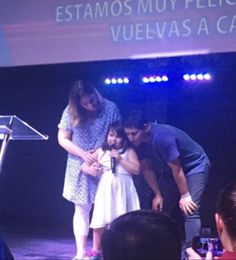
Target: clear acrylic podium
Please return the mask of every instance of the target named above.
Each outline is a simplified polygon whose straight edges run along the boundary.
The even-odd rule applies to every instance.
[[[1,175],[2,164],[3,166],[4,157],[6,152],[7,146],[10,140],[47,140],[48,136],[42,134],[38,131],[25,122],[15,115],[0,115],[0,140],[2,140],[1,148],[0,153],[0,173]]]

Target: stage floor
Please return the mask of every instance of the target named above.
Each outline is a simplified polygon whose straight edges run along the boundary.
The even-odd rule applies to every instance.
[[[1,238],[5,241],[11,252],[16,260],[42,260],[46,259],[51,260],[71,260],[75,254],[75,244],[73,234],[67,231],[57,230],[55,228],[40,229],[40,226],[28,227],[17,227],[9,226],[7,227],[0,227],[0,234]],[[91,246],[91,240],[89,240],[88,245],[88,250]]]

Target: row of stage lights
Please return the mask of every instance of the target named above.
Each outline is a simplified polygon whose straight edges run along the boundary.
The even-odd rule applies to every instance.
[[[212,76],[208,73],[201,73],[197,74],[184,74],[183,76],[183,80],[191,82],[195,82],[208,81],[212,79]],[[146,84],[149,83],[155,83],[168,82],[169,80],[168,76],[166,75],[161,75],[163,76],[157,75],[153,75],[149,76],[146,76],[142,77],[142,83]],[[115,78],[117,77],[113,77],[111,78],[106,78],[104,82],[105,82],[106,85],[126,84],[128,84],[130,83],[130,79],[127,77],[121,77]]]

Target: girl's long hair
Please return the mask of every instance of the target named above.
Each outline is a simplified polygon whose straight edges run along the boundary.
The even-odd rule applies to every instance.
[[[82,123],[87,121],[88,120],[90,116],[89,112],[80,105],[80,102],[81,98],[87,95],[95,94],[97,97],[101,106],[103,100],[102,96],[100,94],[91,84],[87,82],[82,80],[77,80],[79,81],[74,82],[69,93],[69,112],[72,118],[72,122],[74,126],[75,126]]]

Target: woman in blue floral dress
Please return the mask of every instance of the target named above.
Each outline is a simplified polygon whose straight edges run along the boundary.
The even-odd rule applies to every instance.
[[[63,193],[64,198],[74,203],[75,207],[75,211],[73,219],[73,227],[77,249],[76,255],[74,259],[82,259],[85,255],[87,239],[89,228],[89,214],[94,200],[99,178],[96,174],[100,171],[94,162],[96,162],[96,156],[92,153],[104,142],[107,130],[112,123],[120,119],[120,114],[116,105],[112,102],[102,97],[96,89],[92,85],[87,82],[79,80],[75,82],[72,87],[69,96],[69,102],[63,113],[59,124],[58,139],[59,144],[68,152],[68,156],[66,170]],[[94,165],[89,175],[81,170],[81,166],[83,162]]]

